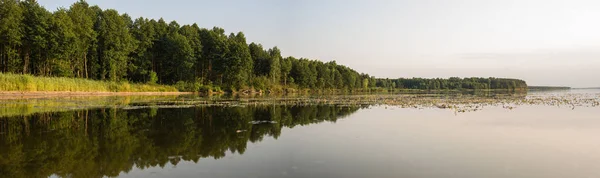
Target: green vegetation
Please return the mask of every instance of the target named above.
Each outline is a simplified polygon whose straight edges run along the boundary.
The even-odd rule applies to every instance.
[[[175,92],[179,91],[175,87],[152,84],[132,84],[126,81],[117,82],[109,81],[99,81],[77,78],[55,77],[36,77],[29,75],[8,74],[0,73],[0,91],[60,91],[83,92]]]
[[[527,85],[525,81],[516,79],[492,78],[463,78],[453,77],[448,79],[442,79],[438,78],[430,79],[418,78],[406,79],[402,78],[398,79],[374,79],[373,77],[369,83],[374,82],[376,87],[396,89],[410,89],[433,90],[458,90],[462,89],[477,90],[504,89],[505,90],[527,90]]]
[[[211,29],[201,28],[196,24],[181,25],[174,21],[167,23],[162,19],[132,18],[127,14],[121,14],[112,8],[103,10],[97,6],[91,6],[83,0],[76,2],[67,9],[61,8],[53,12],[48,11],[34,0],[0,0],[0,72],[27,74],[38,76],[72,77],[106,81],[174,85],[181,91],[219,92],[223,90],[228,91],[259,91],[282,92],[314,90],[335,91],[360,91],[402,89],[438,90],[493,89],[524,90],[527,85],[522,80],[489,78],[411,79],[379,79],[338,64],[334,61],[325,62],[303,58],[283,57],[279,48],[275,47],[266,49],[260,44],[247,42],[243,32],[226,34],[224,29],[217,27]],[[115,91],[111,87],[107,91]]]

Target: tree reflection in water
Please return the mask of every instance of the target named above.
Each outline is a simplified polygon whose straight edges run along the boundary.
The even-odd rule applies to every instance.
[[[158,166],[162,167],[169,163],[176,165],[181,160],[198,162],[202,158],[223,158],[228,152],[244,154],[248,142],[258,142],[267,137],[279,138],[283,127],[291,128],[300,125],[305,125],[323,122],[333,122],[358,110],[361,106],[335,106],[329,105],[295,106],[269,106],[169,108],[150,108],[129,110],[110,108],[61,112],[41,113],[25,116],[0,118],[0,175],[8,177],[47,177],[54,174],[65,177],[92,177],[117,176],[122,172],[129,172],[134,166],[141,169]]]

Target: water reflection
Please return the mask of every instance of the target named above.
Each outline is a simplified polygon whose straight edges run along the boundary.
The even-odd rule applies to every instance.
[[[349,95],[313,95],[272,97],[268,96],[217,96],[203,97],[195,95],[167,96],[83,96],[48,98],[18,99],[0,100],[0,117],[25,116],[40,113],[74,111],[85,109],[113,108],[128,109],[153,108],[182,108],[216,106],[230,107],[235,106],[278,105],[296,105],[300,106],[315,105],[349,105],[353,106],[376,105],[386,105],[399,106],[407,108],[451,108],[457,110],[469,110],[461,107],[465,106],[474,107],[487,105],[532,103],[525,98],[528,95],[521,93],[513,93],[507,94],[490,92],[479,94],[456,93],[433,93],[411,94],[371,94]],[[532,102],[536,104],[543,101],[539,100]]]
[[[279,138],[282,128],[324,122],[334,122],[358,110],[361,106],[345,106],[325,105],[297,106],[269,105],[271,106],[241,107],[204,107],[157,109],[151,108],[127,110],[116,108],[108,108],[46,113],[38,113],[32,115],[0,118],[0,175],[8,177],[47,177],[53,175],[65,177],[92,177],[117,176],[122,172],[128,172],[135,167],[141,169],[158,166],[162,167],[169,163],[176,165],[181,160],[197,162],[202,158],[223,158],[228,152],[244,154],[248,142],[258,142],[267,137]]]

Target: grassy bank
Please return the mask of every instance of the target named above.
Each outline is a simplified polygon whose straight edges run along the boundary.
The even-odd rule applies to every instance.
[[[0,73],[0,92],[179,92],[197,92],[207,94],[221,94],[225,93],[238,94],[246,94],[250,95],[257,94],[341,94],[364,93],[419,93],[442,92],[456,92],[475,91],[479,92],[500,91],[521,91],[521,88],[512,90],[506,89],[455,89],[433,90],[388,88],[374,87],[376,88],[332,89],[312,89],[299,87],[295,84],[287,85],[275,85],[263,86],[259,88],[249,87],[245,87],[238,89],[231,88],[221,89],[221,87],[212,85],[203,85],[199,83],[178,82],[172,86],[152,84],[137,84],[126,82],[120,82],[100,81],[77,78],[53,77],[43,77],[28,75],[5,73]]]
[[[134,84],[126,82],[119,82],[99,81],[76,78],[54,77],[40,77],[27,75],[4,73],[0,73],[0,91],[20,91],[24,92],[57,91],[84,92],[175,92],[179,91],[175,87],[160,85],[138,84]]]

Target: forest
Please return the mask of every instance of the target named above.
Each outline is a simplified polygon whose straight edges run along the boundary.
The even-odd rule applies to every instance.
[[[244,32],[228,33],[220,27],[203,28],[195,24],[181,25],[175,21],[167,22],[163,19],[132,18],[127,13],[120,13],[113,9],[102,9],[97,6],[93,6],[82,0],[74,3],[68,8],[60,8],[52,12],[46,9],[34,0],[0,0],[0,72],[41,76],[80,78],[113,82],[127,82],[149,84],[174,85],[179,91],[197,91],[215,88],[221,88],[228,91],[235,91],[243,89],[270,90],[288,88],[305,89],[362,90],[375,88],[392,89],[503,89],[515,90],[527,88],[525,81],[514,79],[490,78],[468,78],[426,79],[418,78],[380,79],[339,64],[334,61],[324,62],[320,60],[282,56],[281,51],[278,47],[265,48],[260,44],[247,42]]]
[[[393,79],[376,79],[373,81],[377,87],[386,88],[412,89],[431,90],[461,89],[505,89],[512,90],[527,89],[528,87],[525,81],[516,79],[490,78],[476,78],[478,77],[464,78],[452,77],[447,79],[435,78],[431,79],[419,78],[403,79],[405,78]]]

